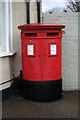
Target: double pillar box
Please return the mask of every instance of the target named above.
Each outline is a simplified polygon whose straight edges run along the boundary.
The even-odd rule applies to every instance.
[[[22,50],[22,83],[23,93],[24,97],[25,97],[32,100],[41,101],[52,101],[60,99],[62,95],[62,29],[66,27],[64,25],[48,24],[25,24],[27,25],[18,26],[18,29],[21,29]]]

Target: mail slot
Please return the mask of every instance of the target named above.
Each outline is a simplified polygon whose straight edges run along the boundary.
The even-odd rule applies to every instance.
[[[18,29],[21,29],[22,50],[22,80],[23,96],[29,99],[35,100],[38,101],[51,101],[56,100],[61,98],[62,94],[62,29],[66,27],[64,25],[48,24],[25,24],[27,25],[18,26]]]

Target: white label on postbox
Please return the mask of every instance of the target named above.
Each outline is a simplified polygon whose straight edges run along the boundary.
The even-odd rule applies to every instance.
[[[51,44],[50,47],[50,55],[56,55],[57,53],[56,48],[56,44]]]
[[[34,45],[29,45],[27,46],[28,54],[29,55],[34,55]]]

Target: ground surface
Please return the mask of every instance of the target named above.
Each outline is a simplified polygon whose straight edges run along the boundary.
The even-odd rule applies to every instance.
[[[3,118],[78,118],[78,93],[76,92],[64,92],[63,95],[62,99],[58,101],[45,103],[38,102],[34,102],[29,100],[27,100],[23,98],[18,95],[15,95],[10,98],[7,99],[3,101],[3,108],[2,106],[3,110],[2,112],[3,114]]]

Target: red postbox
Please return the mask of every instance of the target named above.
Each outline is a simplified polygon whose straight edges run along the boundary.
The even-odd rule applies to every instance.
[[[21,29],[22,49],[22,80],[23,94],[26,98],[38,101],[51,101],[56,100],[61,98],[62,94],[62,29],[66,27],[64,25],[50,24],[27,24],[25,25],[19,26],[18,29]]]

